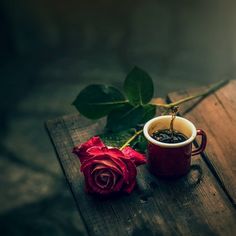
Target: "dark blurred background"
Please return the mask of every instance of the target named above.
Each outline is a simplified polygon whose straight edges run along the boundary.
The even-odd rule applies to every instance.
[[[170,91],[208,84],[221,79],[234,79],[236,72],[236,13],[236,1],[232,0],[135,0],[18,0],[0,0],[0,7],[0,159],[0,235],[86,235],[75,205],[67,186],[48,137],[44,129],[44,121],[62,115],[77,112],[70,104],[82,88],[91,83],[108,83],[120,87],[127,73],[135,65],[145,69],[153,77],[156,96],[164,96]]]

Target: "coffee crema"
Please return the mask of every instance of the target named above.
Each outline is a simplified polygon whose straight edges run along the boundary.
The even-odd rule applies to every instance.
[[[152,133],[151,137],[156,140],[160,142],[167,143],[180,143],[186,141],[188,138],[182,133],[178,131],[174,130],[173,131],[169,129],[165,129],[163,130],[159,130]]]

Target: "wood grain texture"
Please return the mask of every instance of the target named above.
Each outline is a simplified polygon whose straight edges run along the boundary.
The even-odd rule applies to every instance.
[[[62,167],[78,207],[80,213],[83,219],[89,235],[101,235],[105,236],[143,235],[147,236],[152,235],[235,235],[236,231],[236,215],[235,210],[202,158],[199,156],[194,157],[192,163],[191,170],[188,175],[177,180],[171,181],[159,179],[151,175],[146,166],[138,167],[137,185],[134,190],[130,195],[124,194],[111,198],[103,199],[84,193],[84,178],[80,171],[80,162],[71,152],[74,146],[83,142],[92,136],[102,132],[102,123],[92,123],[83,119],[78,115],[74,115],[47,122],[47,127]]]
[[[208,137],[208,144],[206,149],[204,158],[212,169],[234,205],[236,205],[236,80],[232,80],[226,85],[209,96],[199,102],[195,100],[182,105],[180,113],[193,122],[197,127],[205,130]],[[195,94],[207,88],[201,88],[180,92],[170,93],[168,96],[171,101],[176,101],[184,97]]]

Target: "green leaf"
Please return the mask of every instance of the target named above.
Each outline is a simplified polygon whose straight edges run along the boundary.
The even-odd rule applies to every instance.
[[[75,106],[80,113],[88,118],[93,119],[97,119],[107,115],[109,112],[115,108],[120,107],[128,102],[123,95],[119,90],[111,86],[101,85],[91,85],[83,89],[72,104]]]
[[[143,117],[141,123],[145,123],[149,120],[155,116],[156,112],[156,106],[149,104],[147,105],[145,105],[144,108],[144,112]]]
[[[149,105],[141,106],[137,106],[135,107],[129,104],[125,105],[112,111],[109,114],[107,118],[107,124],[106,128],[114,132],[118,131],[123,130],[137,126],[138,124],[142,124],[153,117],[154,117],[155,113],[155,106]]]
[[[154,91],[154,88],[153,83],[151,78],[146,72],[141,69],[137,67],[134,67],[130,73],[127,76],[124,83],[124,89],[126,97],[128,98],[130,103],[135,106],[138,105],[142,105],[146,104],[152,99]]]
[[[106,128],[109,130],[114,131],[114,132],[130,128],[136,126],[141,120],[143,116],[143,108],[140,106],[135,107],[129,104],[127,104],[120,108],[111,111],[107,117],[107,124]]]

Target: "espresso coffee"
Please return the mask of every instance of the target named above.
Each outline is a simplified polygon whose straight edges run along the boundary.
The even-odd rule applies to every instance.
[[[167,143],[178,143],[186,141],[188,139],[185,135],[180,132],[176,131],[176,130],[164,129],[165,130],[160,130],[156,131],[152,134],[152,138],[160,142]]]

